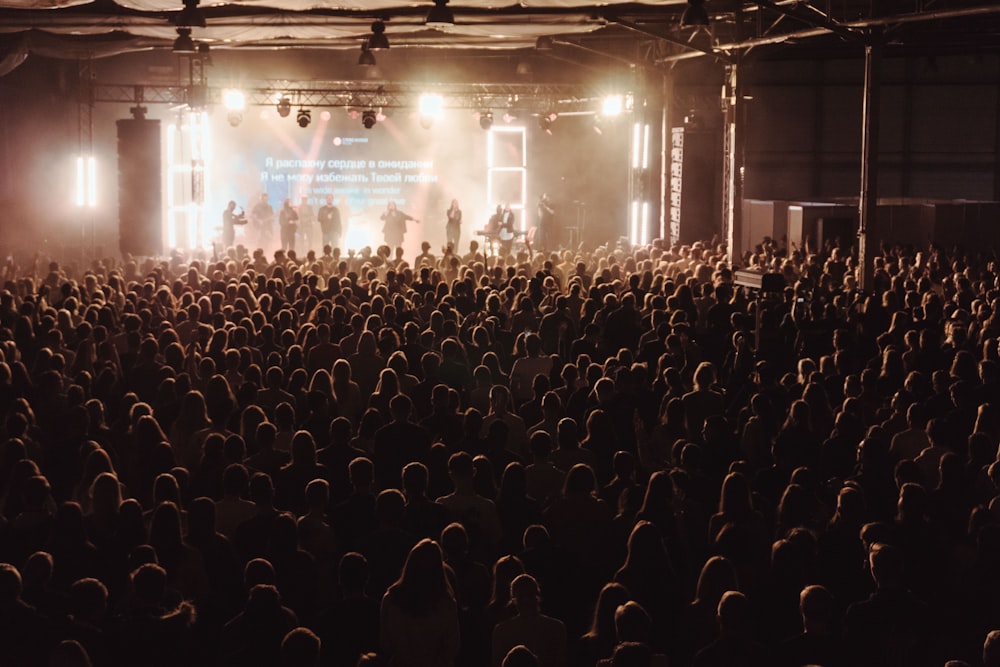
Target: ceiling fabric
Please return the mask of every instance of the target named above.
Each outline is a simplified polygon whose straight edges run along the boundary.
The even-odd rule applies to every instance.
[[[362,4],[346,4],[340,0],[264,0],[259,2],[245,1],[214,3],[203,1],[200,5],[202,9],[208,9],[225,7],[235,9],[244,8],[252,10],[276,10],[294,12],[313,10],[322,10],[368,12],[378,12],[404,8],[408,10],[425,7],[429,10],[433,5],[432,1],[424,2],[402,3],[397,0],[367,0]],[[516,11],[517,7],[533,9],[558,8],[578,8],[582,10],[591,10],[598,6],[609,6],[631,4],[654,6],[683,5],[687,0],[647,0],[637,3],[630,0],[605,0],[598,5],[577,0],[524,0],[515,4],[499,4],[494,0],[462,0],[450,3],[449,7],[460,22],[462,9],[493,9],[505,11]],[[84,6],[94,4],[88,0],[0,0],[0,9],[55,9]],[[143,12],[177,12],[183,7],[182,0],[116,0],[115,4],[125,9]]]

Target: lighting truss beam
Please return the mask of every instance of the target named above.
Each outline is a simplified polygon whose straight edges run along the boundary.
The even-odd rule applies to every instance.
[[[430,86],[400,83],[376,85],[360,82],[327,82],[323,87],[296,88],[287,84],[263,85],[242,88],[247,106],[273,107],[276,91],[294,100],[296,105],[309,108],[328,107],[417,108],[420,94],[433,93],[442,96],[443,108],[480,110],[484,108],[508,108],[512,106],[531,109],[553,106],[561,113],[594,110],[610,91],[600,91],[573,84],[443,84]],[[182,105],[188,101],[187,86],[169,85],[95,84],[95,101],[105,103],[134,103]],[[222,105],[222,88],[207,87],[204,101],[209,105]]]

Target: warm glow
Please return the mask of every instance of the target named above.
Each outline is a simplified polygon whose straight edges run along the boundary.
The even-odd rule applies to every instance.
[[[74,202],[76,206],[82,207],[86,206],[91,208],[96,207],[97,201],[96,168],[96,159],[92,156],[78,156],[76,166],[76,182]]]
[[[619,115],[622,113],[624,105],[623,97],[620,95],[614,95],[604,98],[602,106],[602,115],[606,117],[611,117]]]
[[[631,208],[631,223],[630,228],[631,232],[629,242],[636,245],[639,241],[639,201],[633,200]]]
[[[219,230],[211,227],[208,223],[205,194],[211,191],[209,182],[209,128],[207,112],[193,112],[185,116],[179,130],[175,124],[168,125],[167,142],[167,158],[166,239],[168,247],[189,249],[209,247]]]
[[[642,212],[640,230],[640,244],[645,246],[648,242],[649,216],[649,202],[642,202]]]
[[[649,154],[650,132],[650,125],[645,123],[643,133],[642,156],[642,168],[647,170],[649,163]]]
[[[444,102],[442,96],[435,94],[422,94],[419,99],[419,104],[418,108],[421,116],[426,117],[435,118],[440,116],[442,112]]]
[[[637,170],[640,166],[641,150],[640,140],[641,141],[641,123],[633,123],[633,130],[631,147],[632,151],[632,168]]]
[[[78,206],[83,206],[85,202],[85,159],[81,156],[77,156],[76,173],[75,203]]]
[[[87,159],[87,205],[92,208],[96,206],[96,158],[90,155]]]
[[[226,109],[230,111],[242,111],[245,107],[245,96],[243,92],[235,89],[228,89],[223,92],[223,102]]]

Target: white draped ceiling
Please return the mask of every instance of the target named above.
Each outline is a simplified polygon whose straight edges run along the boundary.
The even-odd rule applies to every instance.
[[[643,8],[644,12],[656,12],[658,7],[674,5],[674,14],[686,0],[650,0],[640,3],[611,0],[598,5],[581,4],[580,0],[524,0],[518,4],[497,6],[496,0],[459,0],[449,4],[457,23],[445,29],[428,29],[424,24],[425,13],[433,6],[432,2],[401,4],[400,0],[365,0],[363,4],[347,5],[341,0],[247,0],[225,3],[201,2],[201,8],[207,18],[207,28],[194,27],[192,38],[213,45],[264,47],[298,45],[323,48],[355,48],[369,33],[374,16],[386,20],[387,33],[394,46],[446,46],[450,48],[521,48],[532,45],[540,35],[579,35],[598,30],[607,24],[599,12],[620,4]],[[173,19],[182,7],[182,0],[124,0],[96,3],[79,0],[0,0],[0,35],[36,31],[62,36],[90,36],[113,35],[120,42],[123,37],[159,40],[167,44],[176,37]]]

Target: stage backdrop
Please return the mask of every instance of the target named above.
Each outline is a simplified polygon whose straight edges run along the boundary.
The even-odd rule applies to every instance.
[[[627,120],[596,133],[590,116],[558,118],[548,133],[539,128],[537,118],[526,113],[506,125],[497,117],[494,133],[483,130],[472,111],[448,110],[428,128],[414,111],[392,110],[371,129],[363,128],[360,115],[340,109],[312,109],[309,127],[298,127],[295,108],[283,119],[274,108],[257,108],[245,110],[242,123],[232,128],[221,108],[208,116],[209,140],[205,163],[206,229],[218,228],[225,205],[231,199],[248,212],[265,192],[276,212],[287,197],[297,206],[303,197],[315,211],[332,195],[340,208],[345,227],[344,246],[355,248],[383,243],[380,217],[389,200],[422,223],[409,225],[405,246],[408,257],[417,252],[425,239],[437,253],[445,242],[445,211],[454,197],[463,209],[463,230],[460,246],[463,253],[498,203],[512,202],[520,224],[535,225],[537,199],[545,192],[555,201],[561,226],[568,227],[584,221],[586,238],[599,242],[625,233]]]

